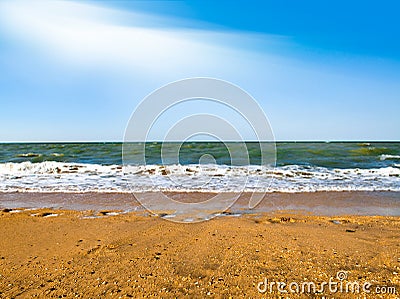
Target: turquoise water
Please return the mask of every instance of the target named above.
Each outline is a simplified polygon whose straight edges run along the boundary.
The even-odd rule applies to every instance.
[[[364,169],[390,167],[397,167],[400,162],[400,142],[333,142],[329,143],[321,142],[278,142],[276,146],[277,152],[277,166],[293,165],[310,166],[316,166],[328,168],[359,168]],[[122,143],[10,143],[8,144],[0,144],[0,163],[12,162],[17,163],[29,161],[34,163],[48,161],[54,161],[68,163],[79,163],[109,165],[122,165],[121,154]],[[197,164],[202,155],[209,154],[215,158],[217,165],[231,165],[229,152],[223,143],[209,142],[191,142],[182,144],[179,153],[179,162],[183,165]],[[146,143],[146,164],[163,164],[161,160],[161,151],[162,143]],[[259,165],[261,155],[258,143],[246,143],[251,165]],[[167,152],[169,147],[174,148],[174,144],[162,144]]]
[[[239,191],[276,192],[354,191],[400,191],[400,142],[334,142],[330,143],[316,142],[277,142],[276,147],[276,165],[265,163],[260,166],[261,152],[259,143],[247,143],[245,147],[241,147],[236,143],[227,144],[211,142],[191,142],[180,145],[176,143],[145,143],[145,161],[140,149],[144,145],[137,143],[124,147],[124,166],[121,159],[122,143],[70,143],[0,144],[0,192],[121,192],[178,191],[235,192]],[[173,160],[169,154],[176,151],[178,159]],[[167,160],[162,160],[161,152],[168,153]],[[238,157],[232,164],[230,155]],[[263,150],[271,150],[270,143]]]

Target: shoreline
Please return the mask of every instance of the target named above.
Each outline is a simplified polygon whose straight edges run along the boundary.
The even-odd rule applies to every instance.
[[[320,216],[347,215],[374,216],[400,216],[400,192],[384,191],[322,191],[318,192],[284,193],[266,193],[262,201],[253,209],[249,209],[248,204],[251,193],[243,193],[229,209],[231,213],[248,214],[269,213],[283,211]],[[96,211],[105,210],[116,210],[126,212],[146,212],[132,193],[99,193],[93,192],[77,193],[47,192],[43,193],[33,192],[0,192],[0,209],[17,209],[21,208],[36,209],[48,208],[77,211],[92,210]],[[197,192],[166,192],[167,196],[181,202],[201,202],[213,197],[217,193]],[[145,196],[152,197],[155,193],[146,191]],[[168,206],[164,206],[167,211]]]

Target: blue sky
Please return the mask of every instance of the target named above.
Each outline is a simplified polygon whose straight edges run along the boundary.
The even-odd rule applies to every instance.
[[[86,141],[121,140],[131,113],[145,96],[166,83],[189,77],[214,77],[230,81],[247,91],[258,101],[268,117],[277,140],[400,140],[400,27],[396,19],[400,6],[396,1],[123,1],[6,1],[0,1],[0,141]],[[215,106],[186,106],[175,114],[215,111]],[[162,139],[162,123],[159,132],[155,129],[154,138]]]

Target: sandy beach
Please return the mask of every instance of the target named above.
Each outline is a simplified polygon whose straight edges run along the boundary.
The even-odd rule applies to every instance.
[[[147,297],[170,298],[243,298],[319,298],[323,295],[333,298],[398,298],[400,290],[400,218],[395,216],[331,215],[326,216],[298,211],[287,211],[283,210],[240,215],[230,214],[208,221],[189,224],[175,223],[142,212],[114,213],[110,210],[95,211],[91,210],[24,209],[10,208],[0,212],[0,297],[5,298],[62,298],[138,298]],[[330,280],[339,283],[357,283],[361,288],[358,293],[342,291],[331,292],[327,286],[320,292],[321,284]],[[315,292],[302,289],[304,282],[313,282],[316,287]],[[286,294],[277,288],[278,281],[286,283]]]
[[[400,299],[400,1],[196,1],[62,0],[22,1],[0,0],[0,299],[41,298],[181,298],[372,299],[379,298]]]

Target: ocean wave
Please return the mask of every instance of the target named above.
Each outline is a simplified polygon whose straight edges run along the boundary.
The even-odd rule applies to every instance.
[[[50,161],[35,163],[28,161],[24,162],[16,163],[12,162],[4,163],[0,163],[0,175],[3,174],[67,174],[76,173],[87,174],[91,173],[96,174],[107,173],[118,170],[122,169],[120,165],[105,166],[98,164],[69,163]]]
[[[225,192],[257,191],[262,192],[304,192],[327,191],[400,191],[400,169],[396,167],[361,169],[356,168],[340,169],[311,166],[289,165],[275,168],[255,165],[247,166],[201,165],[197,164],[187,165],[143,165],[133,166],[86,164],[47,161],[38,163],[27,162],[15,163],[0,163],[0,192],[127,192],[172,191]]]
[[[389,159],[400,159],[400,155],[395,155],[383,154],[380,156],[380,160],[383,161]]]
[[[188,176],[199,175],[222,176],[231,176],[250,175],[282,177],[316,177],[360,175],[366,176],[371,175],[379,175],[383,176],[400,175],[400,170],[394,167],[372,168],[368,169],[354,168],[349,168],[345,169],[339,168],[327,168],[318,166],[298,165],[289,165],[277,167],[262,166],[258,165],[236,166],[209,164],[198,164],[182,165],[178,164],[166,165],[159,165],[155,164],[145,165],[110,165],[75,163],[69,163],[50,161],[35,163],[27,161],[18,163],[11,162],[5,163],[0,163],[0,174],[94,174],[109,174],[120,173],[140,175],[162,176],[169,175]]]
[[[24,153],[20,154],[17,154],[16,157],[22,157],[26,158],[35,157],[41,157],[42,155],[43,154],[35,153]]]
[[[370,146],[363,146],[358,148],[350,150],[349,152],[353,155],[370,156],[374,156],[380,154],[386,154],[391,151],[386,147]]]

